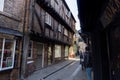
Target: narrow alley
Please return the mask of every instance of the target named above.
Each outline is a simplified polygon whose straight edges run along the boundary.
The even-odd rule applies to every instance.
[[[120,80],[120,0],[0,0],[0,80]]]
[[[29,77],[25,80],[88,80],[86,79],[86,75],[85,71],[82,71],[81,69],[81,65],[79,63],[79,58],[72,58],[74,59],[70,59],[63,62],[57,63],[59,64],[53,65],[48,67],[35,72]]]

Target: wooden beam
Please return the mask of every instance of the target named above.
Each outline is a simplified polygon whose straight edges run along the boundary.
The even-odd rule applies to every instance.
[[[43,29],[42,22],[40,21],[42,21],[39,16],[36,10],[36,8],[34,11],[39,24],[42,34],[44,32]]]

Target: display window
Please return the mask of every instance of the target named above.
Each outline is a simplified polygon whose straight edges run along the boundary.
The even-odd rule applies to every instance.
[[[61,57],[61,46],[57,45],[55,45],[55,58],[57,58]]]
[[[66,46],[65,49],[65,57],[69,56],[68,55],[68,46]]]
[[[5,70],[13,68],[14,64],[15,48],[16,42],[16,40],[10,39],[0,38],[0,71],[3,70]]]

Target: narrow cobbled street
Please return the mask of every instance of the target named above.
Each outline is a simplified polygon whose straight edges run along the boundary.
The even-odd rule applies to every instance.
[[[35,72],[29,77],[25,80],[34,80],[32,79],[37,80],[86,80],[86,75],[85,71],[82,71],[81,69],[81,65],[79,63],[79,59],[77,58],[73,58],[75,59],[70,59],[63,62],[59,63],[55,65],[50,66],[48,67]]]

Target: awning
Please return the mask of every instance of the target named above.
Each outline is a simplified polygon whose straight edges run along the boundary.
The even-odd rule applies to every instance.
[[[18,36],[22,37],[24,35],[19,31],[7,28],[1,27],[0,28],[0,33],[9,34],[11,35]]]

